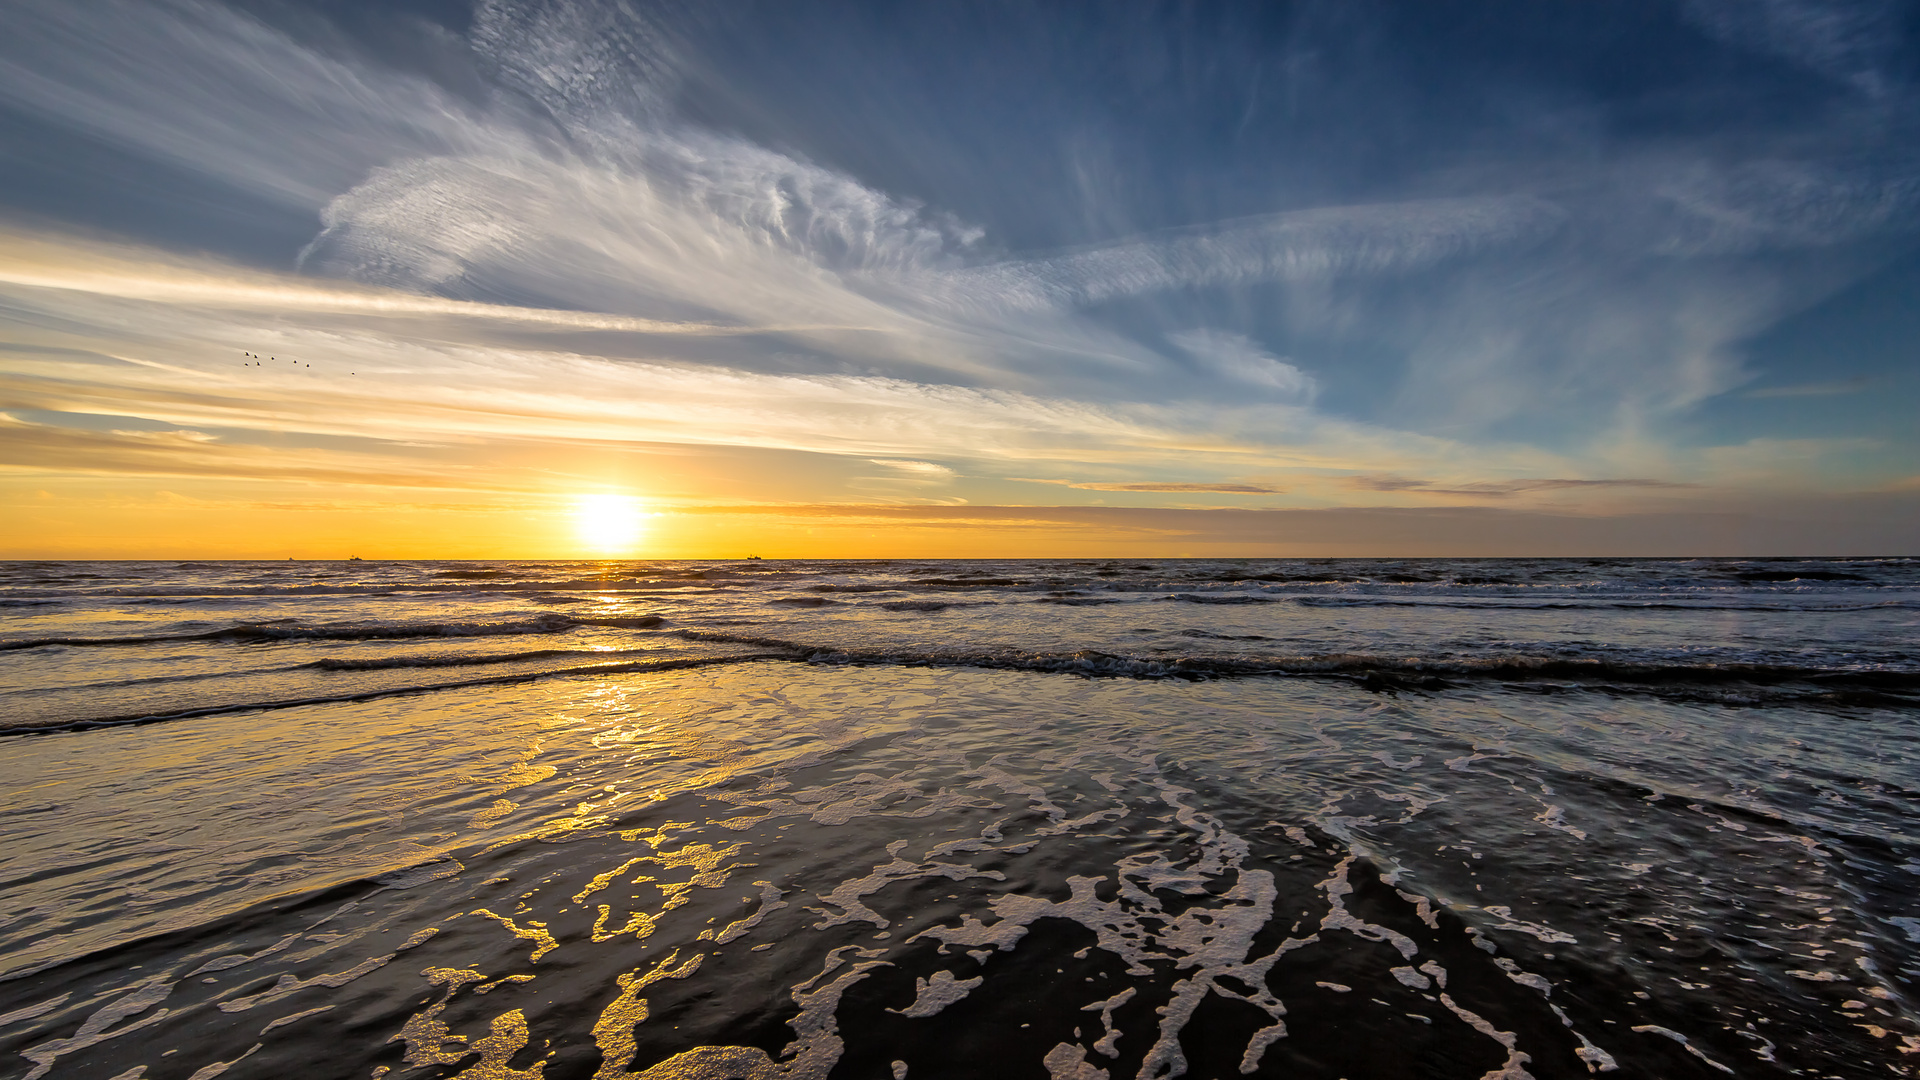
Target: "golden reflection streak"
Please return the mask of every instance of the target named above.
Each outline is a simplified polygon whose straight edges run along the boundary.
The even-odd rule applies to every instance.
[[[447,988],[445,995],[422,1011],[411,1016],[399,1031],[386,1042],[403,1041],[406,1047],[403,1059],[410,1067],[417,1068],[429,1065],[453,1065],[471,1053],[466,1036],[453,1034],[448,1026],[440,1017],[459,988],[470,983],[484,981],[486,977],[478,970],[437,967],[428,967],[423,973],[431,984]],[[449,1043],[459,1044],[457,1050],[446,1049]]]
[[[512,1057],[526,1047],[530,1036],[528,1024],[521,1009],[513,1009],[492,1020],[490,1034],[473,1042],[472,1049],[481,1053],[481,1060],[451,1080],[541,1080],[546,1062],[538,1062],[525,1070],[512,1070],[508,1064]]]
[[[599,913],[591,932],[591,940],[595,943],[602,943],[628,933],[634,933],[637,940],[649,937],[658,924],[656,919],[644,912],[635,912],[631,914],[625,926],[611,932],[604,929],[613,911],[610,905],[597,905]]]
[[[576,904],[584,903],[587,897],[593,893],[607,888],[614,879],[625,873],[634,866],[643,862],[653,861],[647,856],[638,856],[627,861],[614,869],[595,876],[581,891],[573,895],[571,899]]]
[[[523,928],[512,919],[494,913],[486,909],[476,909],[469,914],[484,916],[497,921],[517,937],[535,942],[537,946],[530,956],[529,963],[538,963],[541,958],[558,947],[558,943],[544,925],[530,921],[528,926]]]
[[[645,988],[664,979],[683,979],[693,974],[705,958],[705,954],[696,954],[677,968],[671,966],[679,955],[676,948],[644,975],[637,970],[617,977],[621,993],[603,1012],[591,1029],[603,1060],[593,1080],[619,1080],[634,1075],[626,1071],[638,1050],[634,1029],[650,1015],[648,1002],[637,995]]]

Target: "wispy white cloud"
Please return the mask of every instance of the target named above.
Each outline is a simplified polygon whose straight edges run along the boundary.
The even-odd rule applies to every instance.
[[[287,33],[211,0],[108,0],[87,4],[27,0],[10,8],[7,33],[0,41],[0,94],[20,107],[58,118],[73,127],[279,202],[316,208],[359,180],[367,168],[398,153],[445,153],[483,144],[488,124],[472,105],[425,78],[388,70],[295,42]]]
[[[1268,353],[1244,335],[1214,331],[1196,330],[1169,335],[1169,340],[1200,362],[1211,373],[1274,391],[1284,398],[1299,401],[1310,401],[1318,389],[1315,381],[1298,367]]]
[[[13,231],[0,232],[12,256],[0,262],[0,283],[121,299],[242,311],[300,312],[402,316],[453,316],[465,319],[540,324],[571,330],[603,330],[655,334],[737,334],[741,328],[689,322],[672,322],[565,309],[489,304],[390,289],[356,287],[350,283],[198,265],[186,260],[157,258],[156,253],[113,244]]]
[[[124,283],[166,279],[173,270],[186,281],[224,283],[235,270],[178,260],[143,268],[122,249],[107,289],[88,289],[96,279],[39,262],[31,285],[0,256],[0,295],[15,342],[0,369],[0,405],[44,411],[134,416],[181,428],[312,434],[326,436],[471,444],[500,439],[751,446],[859,456],[917,483],[949,480],[952,461],[1124,462],[1147,468],[1244,472],[1249,466],[1394,469],[1435,456],[1539,462],[1539,453],[1518,447],[1475,448],[1310,413],[1296,404],[1091,401],[998,388],[943,385],[881,375],[756,371],[672,358],[613,360],[560,347],[530,348],[504,343],[501,329],[519,326],[488,307],[427,299],[427,318],[407,302],[418,295],[366,288],[348,295],[367,303],[343,304],[323,289],[316,303],[273,309],[235,302],[217,283],[155,298]],[[245,352],[274,359],[261,367]]]
[[[889,346],[940,366],[971,367],[956,334],[929,319],[929,312],[858,287],[857,282],[939,262],[953,237],[915,212],[830,172],[728,138],[635,132],[631,155],[619,162],[554,158],[528,148],[489,157],[411,159],[383,167],[323,210],[325,228],[305,253],[306,266],[327,273],[395,287],[462,295],[515,294],[541,297],[550,303],[673,320],[720,321],[762,330],[821,324],[894,334]]]
[[[1856,394],[1869,389],[1876,381],[1870,378],[1858,378],[1838,381],[1757,388],[1745,391],[1741,396],[1753,399],[1824,397]]]
[[[1083,306],[1119,297],[1169,290],[1263,282],[1321,282],[1339,278],[1408,272],[1490,250],[1535,244],[1551,237],[1564,222],[1564,210],[1549,201],[1523,195],[1332,207],[1276,214],[1135,239],[1055,256],[1012,261],[968,270],[954,275],[980,301],[1041,310]]]
[[[1771,251],[1802,251],[1829,248],[1880,235],[1913,231],[1920,216],[1920,178],[1911,159],[1874,167],[1845,168],[1814,161],[1765,158],[1728,164],[1701,160],[1668,163],[1655,175],[1646,175],[1654,218],[1646,223],[1659,231],[1658,239],[1649,244],[1650,253],[1671,257],[1728,257]]]
[[[1280,397],[1237,402],[1109,401],[845,373],[756,371],[665,355],[619,361],[565,348],[564,337],[541,349],[512,344],[502,332],[522,326],[488,307],[368,287],[344,291],[369,303],[341,304],[326,285],[312,304],[236,304],[218,284],[153,295],[127,281],[229,282],[238,270],[171,256],[147,266],[122,247],[107,287],[94,292],[89,276],[36,260],[34,283],[0,256],[0,302],[13,343],[0,366],[0,408],[135,417],[170,430],[229,432],[203,453],[175,438],[159,453],[127,437],[87,459],[121,461],[130,472],[299,477],[315,466],[310,456],[262,451],[291,434],[380,441],[393,461],[351,457],[326,468],[334,480],[361,469],[370,483],[418,483],[433,468],[405,466],[402,443],[454,448],[513,441],[552,446],[745,446],[852,456],[885,469],[870,493],[903,495],[957,482],[957,462],[978,477],[1028,472],[1039,462],[1058,474],[1124,468],[1138,479],[1062,482],[1073,489],[1138,494],[1281,494],[1282,487],[1310,506],[1351,500],[1353,491],[1438,497],[1501,497],[1657,491],[1660,482],[1776,482],[1858,448],[1797,445],[1789,452],[1731,451],[1716,458],[1635,442],[1586,460],[1523,443],[1449,439],[1340,419]],[[1436,475],[1454,477],[1564,477],[1581,470],[1602,480],[1409,481],[1400,485],[1309,482],[1314,477]],[[1638,470],[1645,480],[1606,480],[1609,461]],[[1248,474],[1295,477],[1284,484],[1242,482]],[[243,352],[276,358],[254,367]],[[670,345],[687,335],[649,335]]]
[[[1887,65],[1900,35],[1903,6],[1883,0],[1684,0],[1683,9],[1689,19],[1718,38],[1737,46],[1790,61],[1878,96],[1889,89]]]
[[[1546,478],[1524,478],[1487,481],[1443,482],[1392,475],[1366,475],[1346,478],[1342,483],[1356,490],[1384,492],[1407,492],[1428,495],[1504,498],[1524,494],[1602,489],[1666,489],[1693,488],[1700,485],[1653,479],[1612,478],[1590,479]]]
[[[884,459],[868,459],[869,463],[896,470],[915,478],[931,482],[948,482],[957,475],[953,468],[933,462],[910,460]]]
[[[1124,492],[1254,494],[1284,494],[1284,489],[1261,485],[1233,483],[1171,482],[1078,482],[1056,479],[1010,478],[1023,483],[1051,484],[1082,490]]]

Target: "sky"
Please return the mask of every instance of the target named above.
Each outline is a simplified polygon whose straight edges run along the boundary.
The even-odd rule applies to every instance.
[[[1862,0],[1091,3],[546,0],[12,0],[0,46],[0,558],[614,558],[1920,554],[1920,4]]]

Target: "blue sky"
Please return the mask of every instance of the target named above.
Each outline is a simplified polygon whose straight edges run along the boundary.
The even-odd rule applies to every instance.
[[[1634,521],[1670,548],[1695,514],[1745,522],[1748,547],[1904,552],[1919,532],[1920,13],[1912,3],[1758,0],[1634,3],[906,4],[713,3],[24,3],[14,5],[0,64],[0,476],[31,522],[12,552],[95,552],[164,497],[204,507],[207,528],[250,507],[479,512],[610,491],[712,521],[721,511],[899,522],[920,506],[931,537],[963,507],[1098,507],[1158,513],[1138,544],[1283,554],[1306,520],[1338,548],[1340,513],[1482,514],[1490,547],[1523,518],[1633,549]],[[1224,509],[1261,512],[1271,535],[1217,524]]]

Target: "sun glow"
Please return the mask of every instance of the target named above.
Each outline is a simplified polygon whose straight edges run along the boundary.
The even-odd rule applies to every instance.
[[[582,495],[576,499],[574,514],[577,534],[582,541],[597,553],[629,552],[638,542],[644,527],[642,504],[632,496],[613,494]]]

